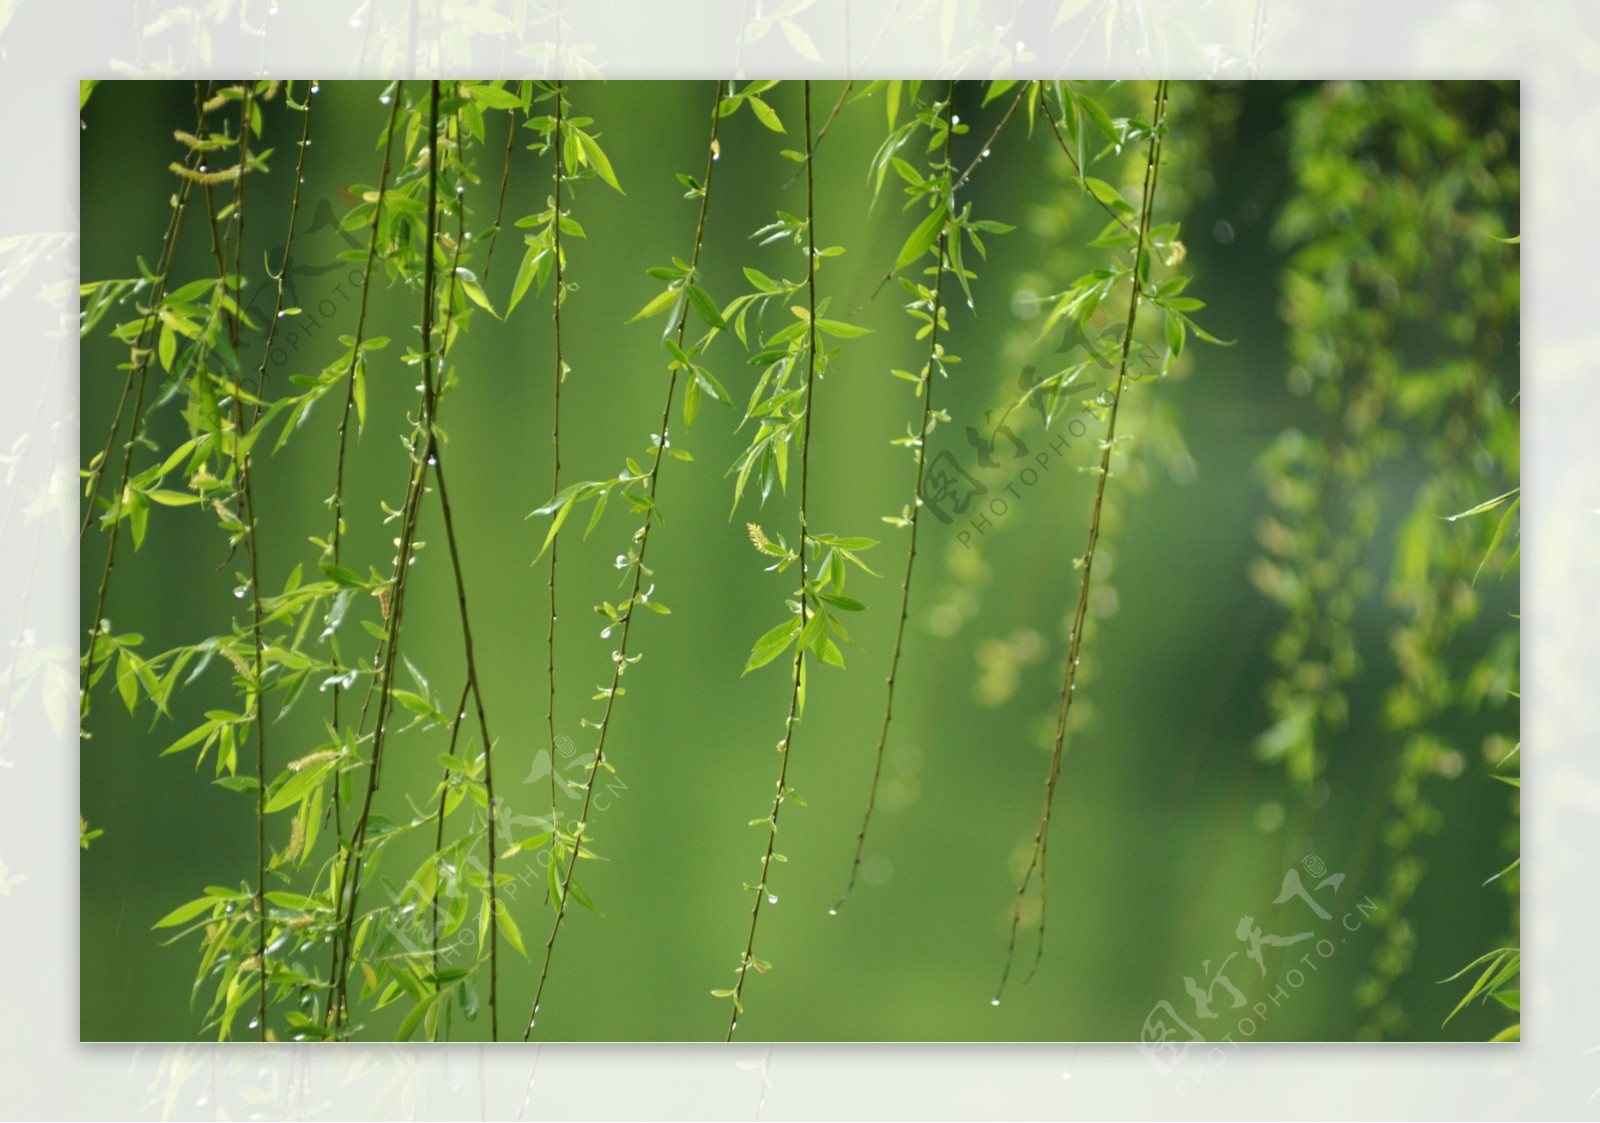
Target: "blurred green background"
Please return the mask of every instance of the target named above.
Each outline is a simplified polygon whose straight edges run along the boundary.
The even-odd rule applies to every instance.
[[[1365,1020],[1353,997],[1379,933],[1339,930],[1337,918],[1382,887],[1382,826],[1396,741],[1380,719],[1395,609],[1370,596],[1354,619],[1365,660],[1314,816],[1278,769],[1254,758],[1277,613],[1247,580],[1265,500],[1253,462],[1284,426],[1313,424],[1311,402],[1288,393],[1273,220],[1289,188],[1286,111],[1312,84],[1256,83],[1183,90],[1173,127],[1184,156],[1158,194],[1158,218],[1182,219],[1202,325],[1235,347],[1189,346],[1179,377],[1141,391],[1174,406],[1188,451],[1151,457],[1146,487],[1125,496],[1103,560],[1117,596],[1084,649],[1084,725],[1072,737],[1054,812],[1048,937],[1038,975],[993,1007],[1016,880],[1035,828],[1090,492],[1092,441],[1079,442],[970,549],[951,526],[925,516],[894,723],[861,885],[836,917],[870,773],[904,565],[905,535],[879,521],[909,501],[911,457],[890,444],[918,415],[911,385],[888,374],[924,361],[894,285],[853,318],[875,331],[845,348],[816,397],[809,508],[817,529],[882,538],[850,592],[867,602],[845,669],[815,674],[789,777],[808,805],[789,805],[757,952],[776,966],[747,985],[744,1040],[1131,1040],[1163,999],[1194,1025],[1183,976],[1205,980],[1232,951],[1241,915],[1278,934],[1315,929],[1338,949],[1292,991],[1282,977],[1312,945],[1267,954],[1265,975],[1241,954],[1226,971],[1253,1004],[1285,986],[1256,1034],[1268,1040],[1347,1040]],[[792,580],[767,573],[745,536],[747,518],[793,539],[793,496],[729,513],[737,415],[707,400],[694,429],[671,434],[696,460],[666,463],[650,559],[667,616],[643,618],[606,752],[617,770],[590,828],[604,861],[583,871],[600,913],[568,917],[537,1031],[546,1039],[676,1040],[721,1037],[727,1008],[707,990],[732,984],[764,836],[746,824],[769,805],[788,686],[781,662],[740,677],[753,639],[780,620]],[[87,1040],[190,1039],[199,1031],[192,941],[163,948],[150,925],[205,886],[249,880],[255,860],[252,802],[160,750],[231,693],[216,665],[152,728],[148,707],[131,719],[103,682],[82,751],[81,813],[101,836],[81,859],[81,1037]],[[573,291],[564,310],[563,481],[600,478],[646,453],[666,387],[660,320],[624,325],[660,287],[643,271],[689,253],[696,211],[673,175],[703,173],[711,83],[576,83],[570,96],[602,139],[627,196],[591,181],[570,201],[589,238],[568,243]],[[443,415],[501,794],[536,815],[548,789],[522,781],[544,741],[545,520],[524,517],[548,498],[552,343],[548,297],[530,296],[505,325],[480,314],[451,356],[461,380]],[[1049,353],[1013,292],[1057,238],[1072,266],[1057,288],[1106,259],[1084,248],[1105,216],[1079,200],[1075,227],[1056,231],[1038,213],[1045,194],[1069,190],[1048,132],[1007,131],[964,189],[978,216],[1016,224],[976,267],[976,311],[952,302],[948,348],[964,360],[935,392],[951,418],[931,447],[970,462],[963,426],[979,426],[1023,365]],[[1461,990],[1437,982],[1507,935],[1509,902],[1481,882],[1504,864],[1500,837],[1513,821],[1508,790],[1487,781],[1477,746],[1492,732],[1516,737],[1516,711],[1488,709],[1448,733],[1467,755],[1463,776],[1430,782],[1444,825],[1420,844],[1429,872],[1406,911],[1419,945],[1398,989],[1413,1039],[1487,1038],[1504,1020],[1476,1007],[1440,1028]],[[102,83],[83,112],[81,279],[127,276],[158,253],[194,92],[184,83]],[[339,232],[314,226],[321,202],[342,214],[350,185],[377,181],[382,85],[328,82],[317,95],[298,238],[296,303],[309,312],[285,332],[273,378],[322,369],[355,319]],[[240,566],[205,510],[156,508],[144,548],[120,552],[108,618],[156,652],[228,630]],[[800,86],[787,82],[768,95],[790,131],[780,138],[744,112],[725,121],[703,260],[704,285],[722,302],[745,289],[741,265],[792,276],[803,266],[793,248],[748,239],[778,209],[801,212],[805,188],[779,150],[799,146]],[[818,242],[848,247],[817,282],[840,318],[868,299],[911,225],[890,187],[874,208],[865,168],[885,129],[881,97],[844,107],[816,156]],[[616,503],[591,538],[562,537],[556,723],[586,757],[612,648],[588,606],[620,594],[613,563],[636,525]],[[327,409],[256,473],[264,586],[275,589],[327,531],[336,420]],[[346,564],[387,566],[392,553],[378,503],[399,504],[406,468],[399,440],[416,379],[392,347],[373,362],[369,422],[349,467]],[[460,637],[442,526],[428,503],[419,536],[428,543],[408,594],[404,648],[446,697],[460,689]],[[255,287],[279,254],[301,121],[278,101],[266,109],[272,173],[251,179],[245,258]],[[124,352],[98,332],[82,345],[82,450],[99,449],[118,401]],[[380,799],[394,818],[435,784],[441,737],[408,733],[394,739]],[[1346,876],[1333,922],[1316,921],[1298,901],[1274,906],[1285,871],[1310,853]],[[273,770],[319,744],[327,699],[310,693],[268,735]],[[1381,584],[1419,469],[1402,458],[1384,468],[1385,521],[1370,554]],[[505,124],[494,113],[469,202],[479,232],[492,221]],[[549,168],[517,143],[506,222],[545,206]],[[971,82],[958,91],[963,166],[1003,112]],[[379,284],[368,333],[414,338],[415,300]],[[513,1023],[530,1001],[537,966],[502,955],[502,1007]],[[710,365],[742,404],[754,377],[731,335],[710,350]],[[550,913],[536,879],[510,901],[531,950],[542,944]],[[92,617],[105,537],[91,534],[82,552],[82,618]],[[522,247],[507,234],[487,288],[502,308]],[[198,224],[178,254],[180,281],[213,269]],[[1518,599],[1514,579],[1486,583],[1483,620],[1503,621]],[[1149,87],[1137,82],[1104,92],[1115,113],[1147,112]],[[186,435],[172,408],[154,413],[149,434],[165,448]],[[391,1034],[401,1003],[370,1023],[375,1036]],[[817,83],[820,119],[843,86]],[[1046,447],[1034,417],[1019,436]],[[487,1035],[483,1017],[455,1033]]]

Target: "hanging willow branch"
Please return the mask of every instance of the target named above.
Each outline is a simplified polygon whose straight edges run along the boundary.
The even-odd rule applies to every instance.
[[[485,264],[482,280],[484,285],[488,284],[493,258],[494,250],[499,241],[502,228],[505,201],[510,179],[512,157],[517,131],[516,108],[509,110],[506,150],[504,154],[495,220],[486,253]],[[519,83],[519,88],[524,87],[526,83]]]
[[[1087,542],[1082,558],[1079,588],[1069,636],[1067,657],[1059,695],[1052,752],[1046,780],[1044,803],[1038,828],[1032,842],[1029,859],[1014,900],[1005,963],[992,1003],[998,1006],[1012,968],[1025,895],[1037,872],[1041,904],[1040,927],[1034,967],[1042,957],[1047,895],[1046,866],[1051,813],[1063,755],[1068,718],[1073,700],[1103,504],[1116,432],[1117,415],[1126,382],[1136,320],[1147,269],[1146,259],[1165,119],[1168,84],[1163,80],[1157,84],[1151,133],[1143,183],[1143,198],[1129,279],[1130,285],[1129,303],[1101,453]]]
[[[563,83],[558,81],[554,83],[555,96],[554,127],[551,146],[554,174],[552,206],[553,214],[550,226],[555,283],[553,295],[554,365],[552,384],[552,498],[560,491],[561,452],[560,441],[561,388],[565,375],[562,341],[562,306],[564,299],[564,255],[562,246],[561,191],[564,170],[563,131],[565,96]],[[557,615],[557,572],[558,542],[552,539],[549,543],[547,647],[547,739],[552,761],[549,782],[551,831],[555,831],[558,825],[557,780],[554,765],[556,751],[555,714],[556,675],[555,654],[555,638]]]
[[[333,526],[328,542],[328,555],[333,565],[340,565],[344,520],[344,488],[349,419],[356,410],[356,388],[363,359],[368,303],[380,237],[380,226],[392,169],[393,140],[404,91],[403,82],[396,82],[388,121],[384,135],[384,158],[368,232],[368,240],[349,366],[344,378],[345,395],[338,419],[334,490],[328,502],[333,511]],[[330,788],[329,802],[333,813],[336,837],[343,838],[341,785],[335,782]],[[343,689],[341,681],[332,683],[331,712],[332,728],[337,738],[340,727],[340,706]],[[342,952],[338,931],[330,939],[330,980],[337,977]],[[341,868],[335,908],[343,901],[343,868]],[[338,659],[337,638],[330,634],[334,657]],[[330,1001],[329,1016],[335,1012]]]
[[[641,585],[648,571],[645,562],[650,533],[655,523],[661,466],[669,448],[668,433],[681,364],[669,363],[668,385],[662,411],[661,427],[646,481],[646,502],[641,526],[635,533],[631,590],[619,620],[613,625],[620,633],[609,687],[603,691],[605,709],[597,726],[597,744],[591,759],[572,845],[573,853],[562,870],[556,899],[552,902],[555,912],[524,1036],[528,1041],[535,1026],[556,943],[566,915],[584,829],[599,775],[607,766],[605,748],[615,701],[620,694],[620,678],[630,664],[629,650],[635,609],[649,600]],[[721,97],[719,83],[714,83],[707,161],[704,179],[699,187],[700,204],[688,274],[692,277],[698,270],[709,211],[711,183],[717,160]],[[691,301],[683,299],[672,332],[681,354],[684,344]],[[551,828],[554,837],[557,827],[553,805]],[[555,784],[554,759],[552,755],[551,783]],[[552,754],[555,749],[552,726]]]
[[[125,444],[115,497],[110,502],[110,526],[107,553],[96,595],[96,605],[80,680],[80,735],[86,735],[85,723],[102,647],[102,625],[116,557],[125,495],[131,473],[133,453],[143,418],[149,368],[157,353],[154,339],[194,181],[182,177],[164,238],[163,250],[152,285],[148,308],[131,351],[132,363],[105,445],[93,463],[85,489],[84,512],[79,533],[80,547],[94,516],[100,489],[131,394],[133,405],[128,438]],[[204,128],[204,99],[196,83],[197,129]],[[201,157],[200,148],[191,148],[188,160],[197,164]]]
[[[350,842],[350,856],[342,868],[336,902],[345,909],[329,1013],[337,1025],[348,1022],[348,985],[354,923],[360,891],[364,848],[374,797],[381,778],[382,752],[388,732],[395,670],[400,660],[399,645],[406,587],[429,459],[434,455],[434,414],[436,398],[432,336],[435,277],[435,246],[438,234],[437,161],[440,92],[438,81],[430,83],[428,198],[426,214],[421,341],[422,390],[420,412],[396,557],[382,669],[369,690],[363,716],[376,691],[377,707],[366,791]]]
[[[498,810],[493,779],[493,744],[486,716],[481,677],[476,659],[467,594],[453,512],[445,479],[443,451],[430,439],[431,454],[427,460],[438,486],[440,507],[452,569],[464,649],[466,681],[461,702],[452,721],[451,750],[453,754],[467,692],[471,694],[483,749],[486,810],[486,860],[488,907],[495,922],[488,926],[490,980],[489,999],[492,1040],[499,1040],[498,966],[499,934],[503,921],[496,869],[497,847],[496,817]],[[465,168],[459,157],[459,116],[451,121],[456,130],[457,163],[461,181],[454,195],[457,218],[457,227],[438,362],[441,384],[445,381],[444,364],[449,352],[462,251],[467,243],[465,235]],[[434,929],[435,986],[438,982],[437,955],[437,927]],[[443,831],[444,800],[441,792],[439,831]],[[442,837],[436,839],[435,853],[442,847]]]
[[[977,153],[950,187],[949,192],[951,196],[964,185],[982,161],[988,157],[1004,129],[1036,84],[1024,81],[1002,117]],[[852,315],[858,314],[874,301],[882,290],[906,263],[902,252],[902,257],[881,278],[867,299],[855,308]],[[952,129],[957,121],[952,112],[950,120]],[[991,98],[1002,89],[992,91],[989,96]],[[994,85],[1002,87],[1008,83],[997,83]]]
[[[807,587],[807,560],[808,550],[807,499],[810,440],[814,415],[813,385],[816,371],[817,309],[815,282],[817,259],[814,216],[813,139],[811,116],[811,82],[803,82],[805,139],[807,293],[806,374],[804,389],[804,418],[799,462],[798,553],[801,590],[801,614],[804,619],[808,610]],[[754,899],[746,942],[730,997],[730,1013],[725,1040],[732,1040],[742,1008],[742,994],[750,967],[759,965],[753,953],[762,904],[769,900],[768,875],[773,859],[779,816],[788,793],[787,774],[792,755],[794,730],[803,701],[807,620],[803,621],[800,641],[796,643],[788,712],[785,718],[780,767],[772,805],[767,821],[767,840],[761,864],[761,879],[754,888]],[[810,611],[821,613],[820,606]]]
[[[243,394],[235,391],[233,401],[240,511],[249,569],[252,617],[252,642],[251,687],[256,747],[257,798],[256,805],[256,839],[257,861],[254,907],[257,932],[256,969],[259,975],[257,1026],[262,1041],[267,1040],[268,985],[266,887],[267,864],[266,835],[266,791],[269,778],[266,763],[266,722],[263,697],[264,643],[262,632],[263,618],[255,502]],[[228,319],[229,341],[234,355],[239,354],[243,275],[242,260],[244,237],[244,180],[242,175],[234,180],[233,218],[235,243],[232,273],[234,310]],[[240,103],[239,168],[247,166],[253,89],[246,84]]]
[[[862,823],[859,829],[847,885],[830,911],[831,916],[841,908],[856,884],[867,834],[874,812],[893,709],[896,678],[899,667],[909,609],[911,584],[916,556],[926,461],[926,448],[934,412],[932,400],[935,374],[942,372],[940,330],[944,320],[942,289],[947,263],[950,223],[946,223],[940,232],[935,251],[934,279],[929,317],[929,350],[921,381],[922,408],[916,439],[912,446],[915,459],[913,498],[906,516],[910,534],[895,640],[887,677],[884,713],[874,755],[874,764]],[[951,175],[951,150],[954,133],[953,110],[956,83],[949,82],[944,110],[945,134],[942,159],[938,168],[943,184],[942,199],[934,204],[950,216],[956,213]]]

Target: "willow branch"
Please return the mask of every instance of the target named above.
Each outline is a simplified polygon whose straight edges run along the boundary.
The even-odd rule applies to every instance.
[[[939,363],[939,332],[942,315],[942,283],[945,275],[948,227],[940,233],[937,248],[928,357],[921,389],[923,399],[918,435],[915,445],[915,471],[913,499],[910,510],[910,537],[894,645],[887,677],[884,714],[874,755],[874,764],[863,820],[859,830],[847,885],[829,913],[836,914],[855,887],[863,854],[865,841],[874,811],[887,739],[892,719],[895,687],[908,615],[910,591],[916,552],[926,460],[926,446],[933,412],[932,397],[935,370]],[[950,122],[953,111],[955,83],[951,80],[946,101],[947,122],[942,171],[947,184],[951,171],[950,158],[953,133]],[[954,214],[953,187],[943,202],[947,213]]]
[[[1024,82],[1016,97],[1012,101],[1006,112],[979,151],[952,185],[950,189],[951,196],[965,184],[977,167],[988,154],[1027,93],[1031,83]],[[880,279],[870,296],[853,310],[852,315],[858,314],[879,295],[883,288],[894,277],[895,269],[891,267]]]
[[[1040,885],[1041,916],[1035,968],[1042,957],[1046,898],[1045,868],[1053,802],[1063,756],[1067,724],[1074,696],[1094,563],[1120,403],[1123,394],[1141,292],[1140,273],[1151,224],[1168,87],[1164,80],[1157,84],[1152,131],[1143,185],[1143,199],[1130,277],[1129,305],[1101,454],[1087,540],[1069,638],[1067,658],[1059,694],[1052,753],[1046,780],[1044,804],[1027,865],[1013,904],[1008,945],[1003,972],[992,1003],[998,1005],[1013,965],[1024,897],[1037,872]]]
[[[504,156],[495,221],[486,255],[482,281],[486,287],[492,266],[493,255],[501,233],[505,200],[509,183],[513,151],[517,131],[516,110],[514,106],[509,112],[509,118],[506,147]]]
[[[269,361],[284,308],[285,282],[291,267],[297,219],[301,202],[305,156],[309,143],[312,99],[307,97],[304,108],[300,148],[295,171],[295,183],[291,195],[290,210],[283,254],[276,280],[276,295],[272,314],[269,321],[257,378],[257,400],[251,422],[253,427],[259,419],[263,408]]]
[[[807,357],[804,419],[801,440],[799,495],[799,539],[797,549],[800,567],[802,631],[808,608],[807,550],[808,546],[807,501],[809,450],[813,413],[813,390],[816,362],[816,244],[814,224],[814,190],[812,161],[811,82],[803,82],[804,118],[806,135],[807,323]],[[787,790],[787,771],[792,755],[794,728],[797,720],[804,673],[804,643],[797,639],[789,704],[781,750],[781,761],[772,807],[769,814],[767,839],[746,941],[734,989],[725,1040],[732,1041],[742,1007],[742,990],[754,961],[753,952],[762,905],[768,898],[768,874],[774,851],[778,821]]]
[[[669,372],[668,387],[663,407],[660,435],[646,484],[649,501],[638,536],[637,556],[627,610],[622,617],[617,658],[613,662],[612,679],[598,731],[596,748],[589,769],[578,820],[580,828],[587,819],[597,779],[605,760],[605,745],[621,676],[627,660],[634,611],[638,605],[650,533],[654,520],[660,475],[679,370],[675,363]],[[576,866],[576,858],[569,862],[562,881],[560,899],[552,904],[556,913],[546,944],[543,963],[523,1040],[528,1040],[533,1030],[553,956],[555,944],[565,916],[571,882]],[[697,268],[701,255],[708,212],[720,114],[720,83],[714,83],[711,116],[711,138],[690,264],[691,276]],[[689,306],[685,300],[675,327],[676,341],[681,349],[684,340]],[[552,833],[557,828],[552,816]],[[581,845],[581,837],[573,845]],[[552,783],[554,772],[552,755]]]
[[[825,119],[812,144],[811,150],[813,155],[819,148],[835,119],[853,90],[854,81],[847,81],[843,90]],[[797,169],[783,185],[785,190],[794,183],[802,173],[804,169]]]
[[[114,517],[109,530],[107,554],[97,591],[96,604],[80,685],[80,735],[84,734],[102,624],[120,536],[120,505],[131,474],[132,457],[142,419],[150,364],[155,355],[152,337],[171,272],[182,226],[194,180],[182,176],[166,233],[162,257],[159,261],[146,316],[132,354],[136,368],[127,379],[103,450],[94,464],[85,492],[84,514],[80,528],[80,546],[92,521],[100,488],[131,395],[134,400],[128,439],[125,444],[115,499],[110,502]],[[197,134],[204,132],[204,94],[196,83]],[[187,158],[191,165],[199,160],[198,147]]]
[[[554,369],[552,383],[552,498],[559,492],[561,463],[560,450],[561,388],[565,372],[562,341],[562,307],[564,292],[564,264],[561,237],[561,187],[564,173],[562,134],[564,119],[565,93],[562,81],[555,84],[555,123],[552,146],[554,157],[554,185],[552,230],[555,282],[553,301],[554,347]],[[554,767],[556,740],[554,715],[556,690],[555,637],[557,614],[557,565],[559,541],[553,538],[550,543],[550,561],[547,580],[549,607],[547,627],[547,736],[552,763],[549,780],[549,789],[552,833],[557,829],[557,780]]]
[[[346,395],[337,430],[338,435],[335,486],[331,502],[334,515],[334,525],[330,541],[333,561],[338,562],[343,525],[343,488],[349,418],[354,409],[354,383],[364,341],[369,292],[377,255],[381,219],[392,167],[392,144],[400,106],[403,99],[403,82],[397,82],[385,135],[384,161],[369,227],[369,241],[349,367],[345,377]],[[337,707],[338,693],[336,688],[333,704]]]
[[[361,362],[371,281],[376,262],[381,218],[392,168],[392,143],[404,92],[404,83],[397,80],[385,135],[384,159],[378,187],[378,195],[369,224],[369,243],[365,262],[349,369],[345,376],[345,400],[339,415],[334,490],[329,502],[334,516],[330,544],[331,561],[339,564],[343,526],[343,496],[349,420],[354,410],[354,389],[357,364]],[[330,796],[337,837],[343,838],[340,785],[334,784]],[[336,977],[341,956],[341,944],[337,931],[330,941],[330,980]],[[340,727],[341,687],[336,683],[332,689],[332,723],[336,732]],[[344,871],[341,867],[336,909],[343,898]],[[337,639],[330,636],[336,662],[337,658]]]
[[[1050,107],[1041,85],[1040,100],[1040,107],[1043,111],[1054,136],[1081,181],[1084,174],[1084,170],[1060,131],[1060,125]],[[1112,209],[1108,203],[1089,192],[1091,198],[1129,233],[1137,233],[1121,214]]]
[[[430,82],[429,167],[421,333],[423,390],[414,461],[410,474],[393,581],[394,590],[385,642],[381,685],[376,687],[377,712],[366,792],[351,838],[351,857],[345,865],[336,904],[344,901],[347,884],[349,901],[345,914],[333,995],[339,1019],[348,1021],[348,975],[352,953],[351,942],[361,885],[360,876],[367,830],[374,797],[380,781],[383,751],[393,697],[393,679],[400,656],[399,646],[407,579],[429,459],[434,456],[434,409],[437,397],[434,383],[433,322],[438,224],[438,167],[437,162],[440,89],[438,81]]]
[[[493,744],[486,717],[471,628],[466,591],[451,507],[446,486],[442,453],[436,449],[433,456],[433,473],[439,488],[440,503],[454,576],[465,652],[467,681],[471,689],[479,731],[484,747],[487,831],[487,872],[490,909],[495,922],[489,927],[490,979],[489,999],[492,1040],[499,1040],[498,992],[498,940],[500,904],[496,879],[496,835],[495,818],[497,810],[492,769]]]
[[[988,138],[951,188],[952,194],[964,185],[977,167],[990,153],[993,146],[1025,97],[1031,84],[1025,81],[1005,113]]]
[[[256,748],[257,795],[256,804],[256,883],[254,902],[257,937],[255,967],[259,974],[256,1023],[262,1041],[267,1041],[268,977],[265,885],[267,859],[265,835],[267,776],[266,753],[266,724],[263,693],[264,651],[256,513],[250,467],[252,455],[247,444],[248,432],[241,389],[236,386],[233,399],[235,453],[240,514],[250,573],[252,620],[252,675],[251,688]],[[235,229],[232,279],[234,312],[228,316],[229,343],[237,356],[241,340],[242,257],[244,238],[244,176],[234,180],[233,220]],[[246,83],[241,101],[238,161],[241,168],[247,166],[252,88]],[[226,286],[229,272],[225,269],[221,281]],[[215,214],[212,218],[213,241],[215,245]]]
[[[495,816],[497,811],[493,774],[493,745],[487,721],[471,628],[467,595],[453,513],[445,480],[443,451],[435,446],[428,460],[439,488],[439,498],[454,579],[463,640],[467,685],[472,695],[484,754],[484,777],[487,808],[486,814],[488,894],[491,914],[495,919],[489,930],[491,1040],[499,1040],[498,979],[498,945],[500,904],[496,876],[497,845]],[[448,351],[454,312],[454,283],[448,283],[444,327],[439,357],[441,382]],[[452,259],[451,278],[456,276],[462,249],[465,244],[465,206],[460,190],[455,195],[458,224],[456,244]],[[451,749],[453,753],[461,710],[458,706],[452,734]],[[439,831],[443,826],[443,806],[441,801]]]

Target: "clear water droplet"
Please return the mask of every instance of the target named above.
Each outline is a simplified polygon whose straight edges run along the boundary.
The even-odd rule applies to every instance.
[[[314,95],[318,93],[320,89],[320,84],[317,82],[313,82],[310,87],[310,93]]]
[[[349,21],[349,25],[354,29],[358,29],[361,25],[361,18],[358,16],[352,16]]]
[[[998,996],[991,998],[991,1006],[999,1006],[1001,1001],[999,997]]]
[[[384,105],[389,105],[391,102],[391,95],[385,94],[380,96],[380,103]]]
[[[769,893],[767,896],[768,903],[773,905],[777,904],[779,899],[777,895]]]
[[[240,586],[233,589],[233,594],[236,599],[244,599],[247,591],[245,586]]]
[[[279,6],[276,4],[272,4],[268,10],[268,16],[275,16],[279,14]]]
[[[830,907],[828,911],[828,915],[833,916],[838,915],[838,911],[837,907]]]

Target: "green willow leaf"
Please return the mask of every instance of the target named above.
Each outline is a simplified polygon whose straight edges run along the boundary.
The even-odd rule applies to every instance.
[[[902,247],[894,265],[894,271],[898,272],[917,260],[935,244],[948,216],[948,211],[941,203],[915,228]]]
[[[802,625],[799,617],[795,616],[770,630],[757,640],[742,674],[747,674],[777,658],[790,644],[800,632]]]
[[[708,326],[724,330],[727,326],[716,304],[705,290],[694,284],[690,284],[686,287],[690,304],[701,318]]]
[[[596,170],[603,180],[621,194],[625,194],[619,183],[609,160],[595,139],[581,130],[574,130],[577,140],[589,162]]]

